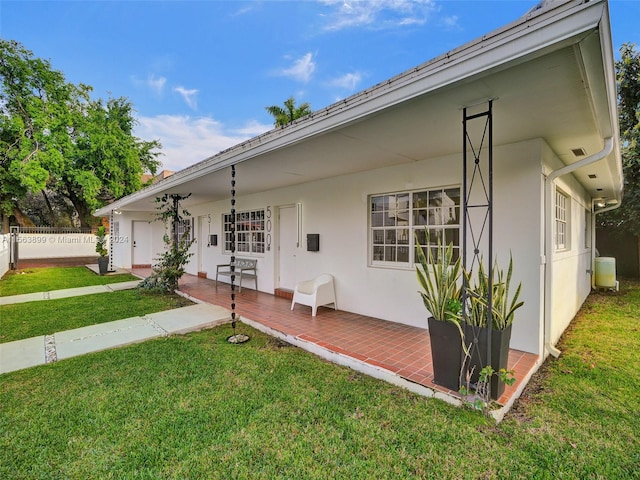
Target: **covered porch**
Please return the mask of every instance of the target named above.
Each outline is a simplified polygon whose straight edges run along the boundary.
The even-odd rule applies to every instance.
[[[311,316],[310,307],[298,305],[290,311],[291,299],[249,289],[244,287],[241,293],[236,292],[236,311],[243,323],[311,352],[325,359],[403,387],[421,395],[438,397],[450,403],[459,404],[460,394],[433,383],[429,330],[320,306],[316,317]],[[509,369],[513,369],[516,381],[512,386],[506,386],[505,391],[498,401],[502,408],[493,415],[501,418],[519,396],[539,364],[537,355],[511,348],[508,363]],[[216,288],[214,280],[185,274],[180,281],[180,292],[194,299],[230,308],[230,285],[220,282]],[[150,269],[133,269],[132,273],[144,277],[150,274]]]

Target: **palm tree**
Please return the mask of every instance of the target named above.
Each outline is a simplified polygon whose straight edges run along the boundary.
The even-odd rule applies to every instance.
[[[273,116],[275,120],[274,125],[277,126],[283,127],[297,119],[305,116],[311,113],[311,108],[309,103],[303,103],[296,107],[294,97],[289,97],[284,103],[285,108],[274,105],[274,106],[265,107],[268,112]]]

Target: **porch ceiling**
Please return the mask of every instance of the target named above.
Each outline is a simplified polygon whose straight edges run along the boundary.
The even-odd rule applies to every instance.
[[[233,155],[237,158],[237,194],[245,195],[317,180],[418,161],[444,155],[462,155],[462,107],[489,98],[494,98],[494,146],[539,138],[544,139],[566,165],[578,160],[570,150],[581,148],[589,155],[599,151],[603,144],[603,137],[614,136],[608,100],[610,94],[606,77],[599,30],[592,30],[564,41],[555,48],[549,47],[440,88],[425,88],[422,93],[389,107],[383,108],[322,131],[299,135],[289,143],[251,153],[252,146]],[[218,168],[187,175],[179,182],[167,179],[118,208],[125,210],[153,210],[153,200],[160,192],[192,194],[185,206],[228,198],[230,194],[230,176],[228,163]],[[616,156],[612,154],[609,159],[577,172],[576,177],[594,197],[619,198],[620,186]],[[304,129],[304,121],[298,126]]]

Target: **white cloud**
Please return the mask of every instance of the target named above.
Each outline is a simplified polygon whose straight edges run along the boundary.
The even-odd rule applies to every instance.
[[[435,0],[320,0],[321,3],[328,7],[332,11],[326,16],[331,20],[325,29],[332,30],[338,30],[351,27],[364,26],[371,26],[377,28],[384,28],[408,25],[420,25],[425,24],[430,14],[436,9]]]
[[[197,103],[196,96],[199,90],[195,89],[186,89],[181,86],[177,86],[179,87],[174,87],[174,91],[180,94],[189,107],[196,111],[197,108]]]
[[[163,93],[167,80],[165,77],[161,76],[157,77],[153,74],[149,74],[146,79],[142,79],[134,75],[129,78],[134,86],[142,88],[146,88],[150,90],[157,95],[161,95]]]
[[[166,78],[161,76],[162,77],[157,77],[151,73],[147,79],[146,83],[152,90],[158,94],[162,94],[164,87],[166,83]]]
[[[259,122],[254,120],[250,120],[242,127],[233,129],[232,132],[237,134],[246,139],[252,138],[261,134],[273,128],[273,125],[269,124],[263,124]]]
[[[135,130],[135,136],[145,140],[160,140],[163,155],[158,158],[163,164],[163,168],[176,171],[180,170],[266,131],[272,128],[272,125],[266,125],[253,121],[248,122],[245,126],[234,130],[228,129],[220,122],[210,117],[197,117],[170,115],[161,115],[153,117],[137,117],[138,123]]]
[[[232,17],[241,16],[249,13],[253,11],[255,7],[251,6],[247,6],[245,7],[239,8],[236,12],[231,14],[230,16]]]
[[[460,30],[461,28],[460,24],[459,23],[459,17],[454,15],[442,18],[440,22],[446,29],[453,30]]]
[[[294,61],[291,67],[282,69],[275,73],[278,75],[291,78],[306,83],[310,80],[312,75],[317,65],[313,59],[313,54],[309,52],[300,58]]]
[[[348,73],[340,77],[334,79],[329,82],[329,86],[336,87],[347,90],[351,92],[355,91],[358,85],[362,81],[362,76],[358,71],[353,73]]]

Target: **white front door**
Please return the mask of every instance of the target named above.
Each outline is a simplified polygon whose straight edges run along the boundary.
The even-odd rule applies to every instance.
[[[278,259],[278,287],[283,289],[294,290],[296,282],[296,260],[298,236],[298,218],[297,207],[294,205],[279,208],[278,222],[279,226],[278,233]]]
[[[198,231],[192,233],[197,240],[198,272],[204,272],[204,258],[207,254],[209,246],[208,239],[211,227],[211,219],[209,215],[198,216],[198,226],[197,224]]]
[[[137,266],[150,266],[152,263],[152,246],[151,242],[152,236],[152,229],[150,223],[146,221],[133,221],[132,228],[133,247],[132,258],[132,265]]]

